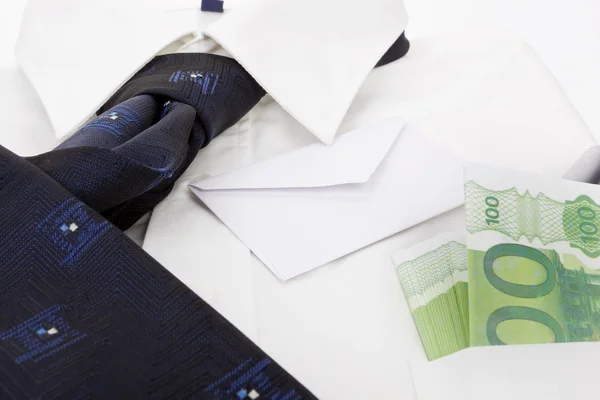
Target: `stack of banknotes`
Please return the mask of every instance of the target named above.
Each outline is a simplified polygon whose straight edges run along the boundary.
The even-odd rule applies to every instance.
[[[407,250],[398,250],[393,257],[396,271],[428,359],[434,360],[472,346],[535,344],[593,341],[600,340],[600,205],[600,186],[528,175],[493,167],[469,166],[465,173],[466,232],[441,235]]]

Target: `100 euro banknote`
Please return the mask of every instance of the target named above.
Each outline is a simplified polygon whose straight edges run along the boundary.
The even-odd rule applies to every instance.
[[[406,250],[395,252],[394,265],[428,359],[433,360],[471,346],[595,341],[600,340],[600,260],[597,247],[600,210],[597,203],[600,199],[600,186],[540,177],[484,166],[472,166],[466,170],[465,198],[467,235],[445,234]]]
[[[433,360],[456,352],[469,346],[469,329],[468,278],[467,252],[464,234],[448,234],[440,235],[406,250],[398,250],[393,256],[396,272],[407,301],[427,358]]]
[[[600,221],[600,186],[534,176],[492,167],[473,166],[466,169],[465,196],[469,282],[470,346],[595,341],[600,340],[600,237],[599,233]]]

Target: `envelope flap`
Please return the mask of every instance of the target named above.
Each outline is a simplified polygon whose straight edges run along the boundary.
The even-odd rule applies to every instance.
[[[369,179],[383,160],[404,126],[404,118],[392,118],[384,121],[374,126],[349,132],[339,137],[333,146],[328,146],[318,143],[281,155],[257,164],[215,177],[195,181],[190,186],[203,190],[258,189],[293,188],[313,188],[355,183],[364,183]]]

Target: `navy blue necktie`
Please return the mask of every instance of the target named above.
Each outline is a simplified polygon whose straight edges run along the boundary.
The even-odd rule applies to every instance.
[[[126,84],[108,103],[103,114],[51,152],[25,160],[0,147],[0,398],[32,398],[55,399],[97,398],[101,399],[166,398],[246,399],[309,399],[315,397],[207,304],[120,232],[164,198],[201,147],[248,112],[265,93],[234,59],[210,55],[186,54],[158,57]]]
[[[234,59],[207,54],[177,54],[157,57],[131,79],[102,108],[101,115],[51,152],[24,159],[0,147],[0,399],[41,398],[45,399],[84,398],[119,399],[145,398],[268,399],[286,400],[313,399],[313,395],[240,332],[122,233],[169,194],[176,182],[202,147],[245,115],[266,93]],[[403,34],[378,65],[391,62],[408,52],[408,44]]]

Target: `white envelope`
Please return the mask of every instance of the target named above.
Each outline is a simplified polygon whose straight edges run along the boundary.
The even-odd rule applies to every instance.
[[[587,343],[572,343],[506,346],[494,346],[470,348],[432,362],[426,360],[424,355],[417,360],[413,358],[409,363],[414,386],[419,400],[481,400],[540,400],[593,399],[598,398],[597,365],[600,354],[600,343],[585,342]]]
[[[461,205],[463,201],[463,162],[429,141],[412,123],[405,126],[403,118],[394,118],[369,127],[346,133],[339,138],[332,147],[317,143],[251,166],[215,177],[192,182],[190,188],[279,279],[286,280],[325,264]]]

